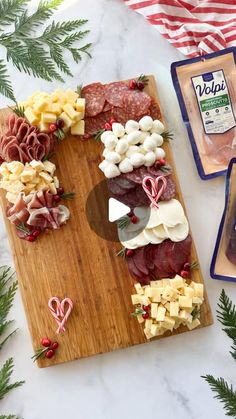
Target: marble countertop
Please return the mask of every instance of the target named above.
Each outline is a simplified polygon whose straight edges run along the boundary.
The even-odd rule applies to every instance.
[[[19,331],[0,354],[0,366],[7,356],[14,356],[15,366],[13,379],[26,379],[26,384],[21,388],[13,391],[1,402],[0,413],[14,413],[25,419],[60,419],[65,418],[104,419],[160,418],[165,419],[222,419],[224,415],[222,407],[219,402],[215,400],[208,386],[200,376],[209,373],[217,376],[221,376],[236,385],[235,365],[229,354],[230,341],[223,333],[216,320],[213,326],[170,338],[46,369],[39,369],[31,362],[32,348],[21,299],[18,292],[11,317],[15,319]],[[74,87],[81,82],[86,83],[97,81],[107,82],[136,76],[142,73],[155,75],[159,91],[161,104],[170,129],[174,132],[173,150],[179,178],[211,305],[215,319],[216,304],[222,288],[236,301],[236,285],[211,279],[209,275],[209,267],[215,242],[216,235],[224,204],[224,177],[204,182],[198,176],[186,132],[182,122],[170,75],[170,66],[171,62],[181,59],[181,55],[164,40],[155,28],[150,25],[139,15],[128,9],[121,0],[67,0],[57,13],[57,19],[72,18],[88,18],[91,31],[88,40],[93,42],[92,59],[84,59],[81,64],[73,66],[75,77],[66,79],[68,87]],[[21,100],[37,89],[50,90],[57,86],[18,73],[9,65],[17,99]],[[13,264],[5,228],[0,218],[0,264]],[[9,103],[1,97],[1,107]]]

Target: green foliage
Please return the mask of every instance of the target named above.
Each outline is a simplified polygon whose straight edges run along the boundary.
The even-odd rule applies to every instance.
[[[236,308],[223,289],[221,293],[218,305],[219,309],[218,311],[217,309],[217,318],[222,325],[224,326],[223,330],[227,335],[233,342],[230,353],[231,353],[232,357],[236,360]]]
[[[218,378],[216,379],[211,375],[207,375],[202,377],[203,378],[207,381],[211,388],[213,392],[217,393],[214,397],[221,401],[224,405],[224,408],[226,412],[226,415],[229,416],[236,418],[236,393],[233,389],[232,385],[229,386],[227,382],[222,378]]]
[[[13,389],[18,387],[25,383],[23,382],[25,381],[19,381],[12,383],[14,384],[9,384],[11,376],[13,372],[13,366],[14,368],[13,359],[9,358],[5,363],[1,369],[0,372],[0,400],[3,399],[6,394]]]
[[[1,0],[0,7],[0,46],[4,47],[6,51],[6,58],[7,62],[11,62],[20,72],[24,72],[29,75],[49,81],[56,80],[63,82],[63,78],[61,73],[72,76],[70,69],[64,58],[64,52],[69,51],[74,61],[77,63],[82,59],[82,54],[92,57],[89,52],[91,44],[87,43],[81,47],[75,46],[75,42],[80,42],[89,32],[89,30],[80,30],[82,26],[86,24],[87,20],[80,19],[61,22],[53,22],[46,27],[41,34],[37,36],[36,31],[40,29],[64,0],[41,0],[36,11],[30,14],[26,7],[29,0]],[[16,102],[5,62],[0,59],[0,93]],[[6,26],[14,24],[14,30],[7,32]]]

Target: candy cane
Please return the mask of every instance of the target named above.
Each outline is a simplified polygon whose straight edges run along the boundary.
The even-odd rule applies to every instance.
[[[65,325],[70,315],[73,308],[73,303],[71,299],[70,298],[66,298],[61,301],[58,297],[53,297],[49,299],[48,304],[49,309],[51,313],[58,325],[58,328],[56,332],[58,334],[62,332],[65,332]],[[69,305],[65,313],[65,304]],[[56,308],[54,308],[55,302],[56,304]]]
[[[158,208],[158,204],[157,203],[160,197],[165,190],[167,185],[167,182],[165,176],[158,176],[155,180],[154,178],[150,176],[146,176],[143,180],[142,182],[142,186],[144,190],[151,202],[150,206],[153,208],[155,207]],[[162,186],[161,186],[158,191],[158,184],[161,180],[162,182]]]

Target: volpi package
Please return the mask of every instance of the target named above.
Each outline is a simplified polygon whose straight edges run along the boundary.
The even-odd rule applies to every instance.
[[[236,70],[235,62],[236,60],[236,48],[232,47],[218,52],[187,60],[176,62],[172,64],[171,69],[172,78],[180,106],[184,122],[187,128],[195,160],[200,177],[204,180],[225,174],[230,160],[236,156]]]
[[[210,269],[211,277],[215,279],[219,279],[236,282],[236,158],[233,158],[230,162],[226,177],[225,200],[225,206],[218,233]]]

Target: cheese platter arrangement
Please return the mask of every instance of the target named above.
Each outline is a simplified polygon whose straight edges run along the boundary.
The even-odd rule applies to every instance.
[[[0,201],[12,250],[21,291],[38,366],[45,367],[142,343],[209,325],[213,323],[211,312],[176,173],[170,143],[171,135],[167,129],[162,115],[154,77],[142,75],[138,78],[104,85],[98,82],[73,90],[57,90],[51,93],[37,92],[13,109],[0,110],[0,158]],[[120,243],[106,240],[97,235],[88,222],[86,215],[86,205],[89,193],[103,180],[107,180],[107,193],[130,208],[130,212],[117,221],[117,230]],[[100,220],[99,205],[93,216]]]

